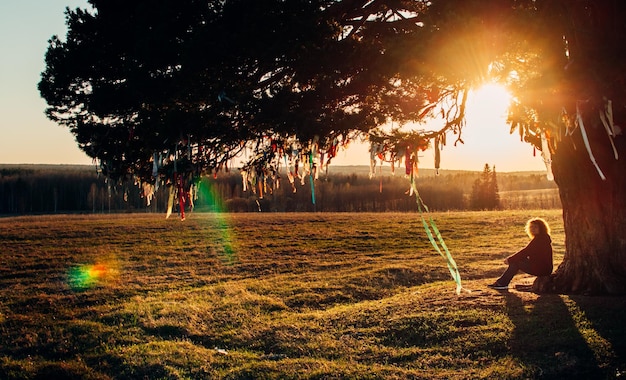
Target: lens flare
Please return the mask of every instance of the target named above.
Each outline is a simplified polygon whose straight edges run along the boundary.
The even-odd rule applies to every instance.
[[[218,239],[222,249],[220,251],[222,261],[226,264],[234,264],[237,260],[236,251],[233,246],[230,226],[225,218],[227,216],[225,203],[220,195],[216,185],[209,180],[203,180],[198,188],[199,198],[203,204],[207,205],[210,211],[210,215],[213,216],[214,228],[218,235]]]
[[[75,290],[82,290],[95,287],[102,284],[113,277],[116,272],[111,264],[101,263],[90,265],[81,265],[73,267],[69,270],[68,281],[70,287]]]

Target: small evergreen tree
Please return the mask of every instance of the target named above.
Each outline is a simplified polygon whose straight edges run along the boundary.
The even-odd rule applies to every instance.
[[[484,170],[480,177],[476,179],[473,185],[470,203],[470,208],[474,210],[491,210],[499,208],[499,201],[498,188],[495,167],[492,171],[488,164],[485,164]]]
[[[497,181],[496,169],[495,164],[493,167],[492,174],[490,182],[490,189],[489,193],[493,197],[492,199],[493,209],[499,209],[500,207],[499,189]]]

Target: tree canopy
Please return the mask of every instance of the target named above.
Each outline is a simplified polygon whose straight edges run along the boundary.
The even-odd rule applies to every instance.
[[[92,10],[67,10],[68,33],[65,42],[56,36],[51,39],[39,88],[49,105],[47,115],[53,120],[68,126],[76,136],[80,147],[92,157],[101,159],[108,175],[118,177],[131,173],[146,179],[151,173],[151,161],[155,152],[168,156],[186,159],[202,170],[215,170],[251,143],[264,162],[280,148],[285,152],[294,144],[305,150],[319,149],[332,155],[340,144],[393,120],[399,123],[418,121],[435,112],[445,113],[446,127],[460,133],[464,110],[453,102],[443,109],[442,104],[467,93],[464,80],[448,81],[433,69],[441,66],[441,58],[426,53],[432,27],[425,27],[428,2],[408,1],[390,5],[383,1],[275,1],[251,2],[237,0],[209,2],[106,2],[94,0]],[[416,147],[422,138],[414,136]]]
[[[577,1],[575,6],[559,0],[461,1],[356,1],[310,0],[248,2],[239,0],[218,1],[152,2],[137,0],[130,2],[89,0],[92,10],[66,9],[68,30],[65,41],[52,36],[39,89],[48,104],[47,117],[70,128],[82,149],[92,157],[100,159],[113,177],[131,173],[147,178],[154,152],[190,160],[205,170],[215,170],[251,143],[267,162],[269,154],[296,143],[308,150],[311,144],[332,155],[336,146],[363,132],[395,154],[407,144],[419,149],[431,141],[444,145],[450,132],[460,142],[468,89],[487,80],[501,80],[514,92],[517,101],[511,112],[511,127],[540,150],[555,144],[561,125],[572,126],[580,109],[597,108],[614,111],[623,108],[615,102],[624,97],[618,69],[609,65],[624,37],[624,27],[606,18],[591,2]],[[442,119],[441,128],[435,131],[381,132],[375,129],[391,121],[399,124],[423,121],[438,115]],[[600,37],[608,43],[598,46],[583,31],[599,23],[611,23]],[[611,136],[620,132],[607,111],[607,122]],[[547,145],[540,140],[546,131],[550,134]]]

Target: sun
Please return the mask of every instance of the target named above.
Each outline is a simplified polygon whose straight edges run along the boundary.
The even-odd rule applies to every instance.
[[[540,157],[534,157],[532,148],[525,142],[520,141],[519,134],[510,134],[510,127],[507,122],[509,108],[514,98],[507,88],[497,83],[489,82],[469,92],[467,101],[465,119],[466,124],[462,131],[463,144],[458,144],[446,154],[450,155],[450,164],[445,163],[446,156],[442,154],[442,165],[480,171],[486,164],[497,166],[499,171],[540,170],[545,167]]]
[[[467,107],[468,113],[472,118],[481,119],[484,121],[492,121],[506,119],[506,115],[511,104],[513,98],[510,92],[503,85],[493,82],[489,82],[470,92],[468,99],[468,103]]]

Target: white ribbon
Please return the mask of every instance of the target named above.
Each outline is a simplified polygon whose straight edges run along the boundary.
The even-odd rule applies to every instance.
[[[576,108],[577,110],[577,118],[578,124],[581,130],[581,133],[583,138],[584,144],[588,152],[590,159],[594,165],[598,172],[602,180],[606,180],[605,176],[598,165],[594,156],[592,152],[584,125],[579,107],[578,108],[578,104]]]

